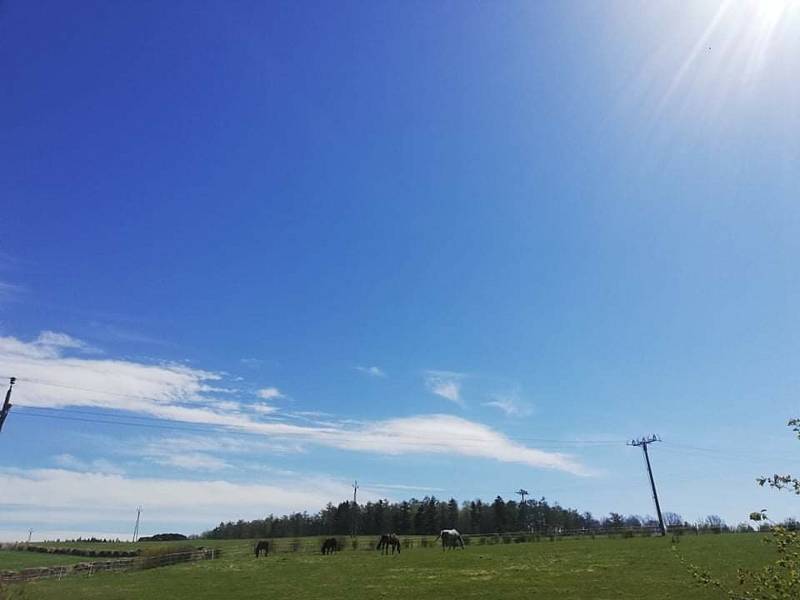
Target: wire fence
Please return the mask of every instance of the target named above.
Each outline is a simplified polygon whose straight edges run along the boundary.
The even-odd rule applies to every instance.
[[[30,567],[17,570],[0,571],[0,583],[15,583],[47,578],[62,578],[68,576],[131,571],[220,558],[224,549],[217,547],[202,547],[192,550],[163,553],[145,551],[137,556],[86,561],[70,565]],[[567,529],[552,529],[545,531],[521,531],[463,535],[464,546],[550,542],[574,539],[654,537],[660,535],[661,531],[656,525],[636,528]],[[269,542],[269,554],[302,553],[320,553],[323,541],[331,536],[294,538],[266,538]],[[254,556],[257,539],[228,540],[206,540],[211,544],[224,544],[225,555],[238,560]],[[376,551],[379,536],[362,536],[335,536],[338,551]],[[403,550],[437,547],[439,541],[435,535],[399,536]],[[673,527],[668,530],[668,534],[673,536],[730,533],[736,532],[704,527]],[[23,550],[22,544],[4,545],[4,550]]]
[[[82,562],[70,565],[31,567],[25,568],[15,571],[0,571],[0,583],[17,583],[49,578],[55,578],[60,579],[67,576],[80,575],[93,575],[97,573],[111,573],[154,568],[184,563],[217,559],[222,552],[217,548],[199,548],[195,550],[161,554],[157,554],[115,559]]]
[[[573,539],[652,537],[662,535],[659,526],[641,526],[643,527],[575,529],[552,528],[539,531],[517,531],[462,535],[465,546],[524,543]],[[356,537],[350,536],[334,536],[268,538],[270,554],[295,553],[320,553],[323,542],[330,537],[337,539],[337,551],[372,551],[376,550],[380,535],[361,535]],[[436,546],[440,543],[436,535],[399,535],[402,549],[427,548]],[[731,530],[703,527],[671,527],[667,531],[668,536],[696,535],[726,533],[736,533]],[[236,546],[226,550],[226,554],[230,552],[238,557],[253,552],[257,539],[241,539]],[[235,545],[236,539],[214,540]]]

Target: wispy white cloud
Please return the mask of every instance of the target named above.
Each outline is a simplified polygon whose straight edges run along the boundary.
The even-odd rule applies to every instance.
[[[464,376],[463,374],[457,372],[429,370],[424,373],[426,387],[430,392],[463,407],[464,403],[461,397],[461,382]]]
[[[533,412],[533,408],[528,404],[521,401],[517,393],[508,393],[504,394],[494,394],[491,400],[482,405],[500,410],[507,416],[512,417],[521,417],[530,416]]]
[[[85,342],[63,333],[55,332],[46,330],[41,332],[33,343],[44,351],[56,355],[63,350],[71,350],[83,353],[100,353],[101,351]]]
[[[267,400],[271,400],[278,399],[286,397],[278,388],[274,387],[261,388],[263,389],[258,390],[257,395],[262,399]]]
[[[304,450],[295,443],[276,441],[266,437],[262,438],[220,434],[212,436],[187,435],[165,438],[150,438],[134,440],[131,444],[115,448],[122,455],[141,457],[161,465],[184,469],[214,471],[224,469],[251,469],[255,466],[248,462],[248,457],[257,457],[259,470],[264,467],[263,458],[265,454],[295,454]]]
[[[0,303],[9,302],[17,299],[25,292],[25,288],[21,286],[2,281],[0,281]]]
[[[80,531],[83,535],[92,534],[85,525],[90,522],[96,531],[121,531],[120,523],[128,523],[136,506],[143,505],[143,534],[154,533],[167,524],[187,533],[198,532],[230,518],[258,519],[269,513],[282,514],[301,510],[316,511],[330,501],[337,502],[352,493],[348,483],[325,477],[294,477],[279,479],[270,474],[269,483],[237,483],[219,480],[135,478],[119,474],[58,469],[13,470],[4,468],[0,473],[0,503],[3,507],[3,521],[0,538],[15,539],[13,533],[31,525],[35,527],[37,537],[56,537],[55,532],[66,530]],[[364,490],[363,500],[378,500],[381,496]]]
[[[260,367],[263,363],[263,360],[256,358],[249,357],[245,357],[240,359],[240,363],[247,367],[254,368]]]
[[[443,488],[426,486],[419,486],[404,484],[392,484],[382,483],[366,482],[361,484],[361,488],[380,492],[385,490],[409,492],[437,493],[447,491]]]
[[[388,454],[410,454],[414,453],[435,454],[453,454],[527,465],[533,467],[558,470],[578,475],[589,475],[588,471],[574,458],[566,454],[538,450],[513,441],[501,433],[485,425],[451,415],[433,414],[379,421],[364,426],[353,435],[344,435],[335,440],[336,446],[357,450],[377,451]]]
[[[91,332],[91,337],[96,340],[107,341],[117,341],[138,344],[164,346],[172,345],[164,340],[140,331],[105,322],[95,321],[90,322]]]
[[[529,448],[482,424],[448,415],[435,414],[368,422],[334,421],[316,422],[310,418],[307,424],[279,421],[262,414],[259,418],[251,411],[219,409],[219,400],[210,395],[216,388],[211,384],[221,379],[219,374],[174,364],[149,365],[130,361],[69,356],[70,345],[66,341],[60,346],[0,337],[0,373],[14,374],[20,379],[14,395],[18,405],[58,408],[72,406],[91,406],[114,410],[130,411],[150,416],[206,426],[220,427],[263,436],[273,442],[330,447],[377,454],[408,454],[433,453],[477,457],[585,475],[585,469],[569,455]],[[457,383],[461,375],[441,372],[428,372],[432,388],[450,394],[449,400],[460,402],[460,396],[439,388],[449,381]],[[61,338],[48,335],[45,339],[56,340]]]
[[[367,375],[374,377],[386,377],[386,373],[380,368],[376,366],[363,366],[359,365],[355,367],[355,369]]]
[[[101,458],[88,461],[82,460],[69,453],[63,453],[53,457],[54,461],[58,466],[73,470],[88,471],[100,473],[120,474],[125,471],[119,466],[114,464],[107,460]]]
[[[216,471],[224,469],[232,468],[231,464],[221,458],[202,453],[176,453],[155,458],[154,462],[163,466],[167,466],[190,470],[203,471]]]

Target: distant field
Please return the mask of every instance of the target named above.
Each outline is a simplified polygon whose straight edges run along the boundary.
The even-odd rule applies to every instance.
[[[0,570],[17,570],[28,567],[60,565],[68,565],[86,560],[80,557],[60,555],[54,555],[22,551],[0,551]]]
[[[327,557],[314,553],[285,553],[256,560],[251,554],[250,541],[196,542],[200,545],[223,547],[222,559],[128,573],[73,577],[26,584],[25,591],[31,598],[134,599],[159,598],[199,600],[217,598],[301,598],[327,600],[368,598],[482,598],[590,600],[650,599],[701,600],[724,598],[720,594],[694,586],[672,552],[668,538],[610,539],[597,538],[520,544],[472,545],[465,550],[413,549],[396,556],[382,556],[375,551],[344,552]],[[770,557],[772,551],[758,535],[685,536],[677,547],[690,561],[709,567],[734,584],[737,566],[758,566]]]

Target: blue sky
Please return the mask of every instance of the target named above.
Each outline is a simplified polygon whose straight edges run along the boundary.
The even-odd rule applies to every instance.
[[[518,488],[591,512],[653,513],[640,452],[623,444],[632,437],[658,432],[665,441],[652,450],[663,506],[692,520],[716,512],[734,524],[761,507],[780,517],[797,514],[796,499],[756,488],[756,475],[795,468],[798,444],[783,424],[798,413],[800,207],[797,202],[800,149],[800,7],[792,2],[436,3],[73,3],[8,1],[0,10],[0,192],[4,218],[0,250],[0,376],[17,375],[16,404],[0,437],[2,538],[75,533],[126,533],[138,504],[145,506],[143,531],[199,531],[220,521],[309,508],[348,497],[352,479],[362,481],[361,498],[512,496]]]

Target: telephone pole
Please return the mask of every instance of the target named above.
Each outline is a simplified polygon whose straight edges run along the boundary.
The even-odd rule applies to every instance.
[[[666,529],[661,510],[656,487],[649,457],[648,448],[649,444],[662,441],[654,434],[648,437],[643,437],[638,440],[631,440],[627,445],[634,447],[641,447],[643,450],[653,497],[657,514],[659,521],[659,526],[662,536],[666,536]]]
[[[521,488],[514,493],[520,495],[521,499],[519,506],[519,521],[522,526],[526,529],[528,529],[528,524],[526,516],[526,510],[525,497],[529,494],[527,490]]]
[[[140,506],[138,507],[137,508],[137,514],[135,526],[133,534],[133,539],[131,541],[136,542],[139,536],[140,514],[141,516],[142,507]]]
[[[353,505],[351,513],[352,517],[352,535],[353,537],[357,536],[358,512],[357,496],[357,492],[359,488],[357,480],[353,483]]]
[[[11,377],[9,383],[9,387],[5,396],[5,400],[1,409],[0,410],[0,431],[2,431],[2,427],[5,421],[12,406],[10,401],[13,387],[16,381],[16,377]]]

